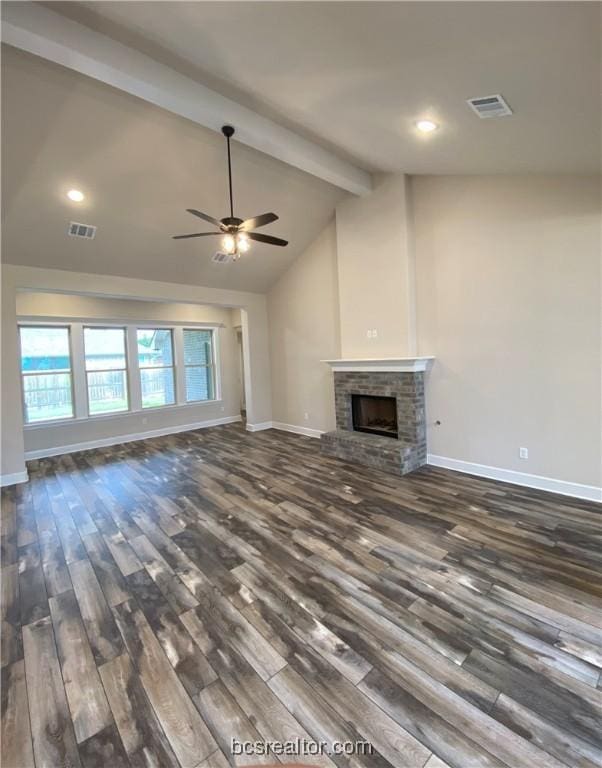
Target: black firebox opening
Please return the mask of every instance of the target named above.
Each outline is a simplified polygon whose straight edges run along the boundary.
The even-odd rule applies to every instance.
[[[352,407],[353,429],[357,431],[365,432],[390,437],[397,439],[398,435],[397,413],[396,398],[370,395],[354,395],[352,397]]]

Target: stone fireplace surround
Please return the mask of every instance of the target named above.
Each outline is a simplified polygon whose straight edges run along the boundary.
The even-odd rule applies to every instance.
[[[334,375],[336,429],[321,436],[321,451],[328,455],[402,475],[414,470],[426,463],[427,455],[424,386],[424,373],[432,357],[370,360],[344,360],[324,361],[333,367]],[[396,397],[398,430],[398,439],[353,430],[352,399],[353,394]]]

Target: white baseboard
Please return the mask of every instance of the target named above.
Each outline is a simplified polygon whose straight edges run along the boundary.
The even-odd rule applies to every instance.
[[[274,421],[270,421],[256,424],[247,424],[246,427],[247,431],[254,432],[270,429],[274,429],[303,435],[314,438],[319,438],[323,433],[323,431],[307,427],[300,426]]]
[[[324,431],[312,428],[294,425],[274,421],[272,424],[273,428],[279,430],[303,435],[314,438],[320,438]]]
[[[265,430],[273,428],[273,425],[271,421],[267,421],[269,422],[264,422],[255,424],[247,423],[246,426],[246,430],[250,432],[256,432]]]
[[[189,424],[162,428],[138,433],[109,437],[91,441],[30,451],[25,452],[25,459],[29,460],[65,454],[102,447],[107,447],[150,438],[163,436],[241,421],[241,416],[230,416]]]
[[[28,482],[28,474],[27,470],[23,470],[25,471],[0,475],[0,487],[3,487]]]
[[[596,502],[602,502],[602,488],[595,486],[581,484],[495,467],[429,454],[426,462],[431,465],[517,485],[546,491]]]

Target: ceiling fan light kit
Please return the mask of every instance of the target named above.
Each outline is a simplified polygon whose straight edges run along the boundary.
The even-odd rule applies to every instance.
[[[242,253],[246,253],[249,249],[251,240],[271,245],[286,246],[288,241],[276,237],[255,232],[255,229],[264,226],[277,220],[278,216],[273,213],[265,213],[247,220],[243,220],[234,216],[230,139],[234,134],[235,130],[232,126],[224,125],[221,130],[227,141],[228,177],[230,215],[219,220],[209,215],[195,209],[185,209],[190,213],[216,226],[219,231],[205,232],[180,235],[173,236],[173,239],[186,239],[200,237],[222,235],[221,247],[224,253],[232,256],[233,260],[238,260]]]

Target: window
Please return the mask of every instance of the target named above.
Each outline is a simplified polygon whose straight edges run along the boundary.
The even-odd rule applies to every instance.
[[[185,385],[187,402],[192,402],[215,399],[214,353],[213,342],[213,334],[212,330],[190,329],[183,329],[184,345]]]
[[[218,345],[215,330],[201,327],[138,326],[134,323],[114,324],[97,324],[65,321],[54,323],[36,324],[24,319],[19,325],[24,423],[34,428],[42,423],[68,419],[80,420],[105,415],[119,416],[125,413],[138,413],[151,410],[212,402],[219,398],[217,370]]]
[[[31,423],[73,417],[73,403],[71,361],[69,331],[68,327],[21,326],[20,331],[21,362],[25,423]]]
[[[88,411],[90,415],[128,411],[129,405],[127,379],[127,362],[125,338],[125,328],[84,327],[85,366],[88,396]]]
[[[137,349],[141,388],[141,400],[142,408],[149,408],[175,404],[175,397],[172,330],[168,329],[137,329]]]

